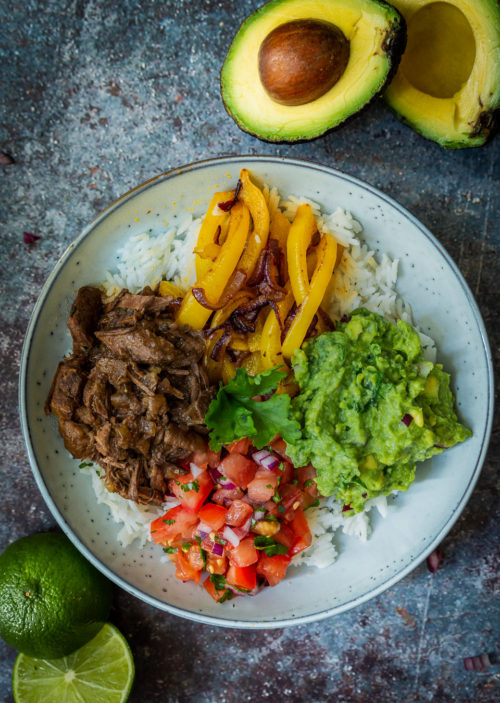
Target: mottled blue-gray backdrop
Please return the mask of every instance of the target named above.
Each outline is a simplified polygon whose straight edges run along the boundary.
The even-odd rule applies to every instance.
[[[475,294],[487,326],[497,367],[500,341],[498,288],[499,284],[500,138],[479,149],[447,152],[401,125],[379,101],[339,130],[313,142],[293,145],[268,145],[240,131],[224,110],[218,88],[220,66],[236,28],[258,5],[257,1],[119,0],[0,0],[0,149],[13,157],[16,163],[0,165],[1,288],[0,327],[1,372],[0,551],[17,537],[54,527],[54,520],[41,499],[28,465],[17,417],[17,378],[21,346],[31,309],[49,272],[70,241],[106,205],[133,186],[162,171],[198,159],[225,154],[279,154],[307,158],[342,169],[382,189],[418,216],[450,251]],[[499,446],[497,418],[488,459],[469,504],[443,544],[444,566],[432,576],[423,564],[399,584],[362,607],[318,624],[266,632],[229,631],[192,623],[152,609],[123,592],[117,592],[112,617],[130,641],[137,667],[133,703],[165,702],[322,701],[419,701],[488,703],[498,699],[498,664],[481,673],[464,671],[462,657],[498,650],[498,484]],[[0,700],[11,701],[10,676],[16,652],[1,642]],[[23,244],[23,231],[42,237],[33,244]]]

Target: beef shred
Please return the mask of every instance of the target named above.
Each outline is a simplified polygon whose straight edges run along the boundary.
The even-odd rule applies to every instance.
[[[59,362],[46,403],[46,412],[56,416],[66,449],[76,458],[89,459],[103,467],[105,484],[108,490],[139,503],[160,503],[164,499],[168,479],[186,473],[186,464],[193,452],[206,450],[208,434],[203,420],[216,390],[209,383],[202,364],[205,345],[203,334],[186,326],[176,326],[175,317],[180,301],[170,296],[162,297],[148,287],[136,295],[123,290],[105,305],[99,289],[87,286],[80,289],[71,309],[68,325],[73,341],[73,353]]]

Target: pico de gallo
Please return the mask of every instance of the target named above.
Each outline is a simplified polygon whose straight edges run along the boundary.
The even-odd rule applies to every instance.
[[[286,454],[286,443],[278,436],[265,449],[257,450],[248,439],[241,439],[218,451],[194,452],[187,475],[168,481],[169,495],[167,502],[173,503],[166,513],[151,523],[151,539],[168,553],[176,568],[176,577],[183,581],[203,582],[203,586],[214,600],[222,603],[236,595],[254,595],[263,586],[275,586],[283,579],[293,557],[311,545],[312,537],[304,511],[319,502],[314,469],[311,465],[296,470]]]

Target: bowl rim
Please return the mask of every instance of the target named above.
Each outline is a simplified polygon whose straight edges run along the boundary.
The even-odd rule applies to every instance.
[[[395,200],[370,184],[343,171],[310,160],[271,155],[260,155],[253,154],[209,158],[189,163],[163,172],[130,189],[111,203],[93,219],[69,245],[58,260],[43,286],[32,312],[22,347],[18,391],[21,427],[31,469],[38,487],[47,506],[61,528],[74,545],[93,565],[113,582],[132,595],[159,609],[196,622],[229,628],[252,629],[273,629],[316,622],[350,610],[379,595],[409,574],[439,545],[458,519],[470,497],[478,479],[488,450],[492,427],[494,408],[494,374],[490,345],[482,316],[472,293],[457,265],[444,247],[423,223]],[[28,381],[27,374],[33,337],[37,328],[38,318],[47,297],[60,272],[73,252],[88,235],[109,215],[130,199],[160,182],[167,181],[186,172],[203,169],[222,164],[247,166],[252,163],[276,163],[320,171],[325,174],[343,180],[371,193],[394,209],[413,224],[444,258],[464,292],[473,314],[479,330],[486,360],[487,384],[487,409],[486,422],[480,448],[472,474],[463,494],[440,531],[430,543],[426,544],[409,564],[375,588],[340,605],[307,615],[274,620],[256,621],[220,618],[171,605],[146,593],[117,574],[97,557],[75,534],[56,504],[37,464],[28,421],[27,397]]]

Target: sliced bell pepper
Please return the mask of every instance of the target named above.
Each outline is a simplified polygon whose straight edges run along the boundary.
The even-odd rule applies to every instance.
[[[212,304],[216,305],[241,256],[246,243],[250,224],[250,212],[244,203],[238,202],[231,208],[230,225],[227,237],[217,257],[206,274],[196,282],[196,287],[202,288],[208,301]],[[202,329],[213,311],[199,304],[190,290],[184,298],[177,316],[177,324],[189,324],[193,329]]]
[[[262,360],[262,366],[266,369],[285,364],[281,347],[281,330],[274,310],[271,310],[268,314],[262,331],[260,348]],[[294,296],[289,284],[287,284],[287,296],[276,304],[282,321],[284,322],[294,302]]]
[[[219,225],[222,229],[223,222],[228,218],[228,213],[218,208],[218,202],[226,202],[230,200],[234,197],[234,191],[220,192],[215,193],[207,209],[199,234],[195,251],[198,253],[204,251],[208,245],[215,243],[215,238]],[[195,266],[197,279],[202,278],[209,270],[211,263],[210,258],[205,259],[198,254],[195,259]]]
[[[160,296],[167,296],[171,295],[175,298],[181,297],[182,298],[184,294],[177,286],[169,281],[162,280],[159,285],[158,292]]]
[[[251,182],[249,173],[247,169],[242,169],[240,173],[240,179],[242,186],[239,197],[247,206],[252,217],[253,223],[253,229],[248,239],[247,245],[238,265],[238,269],[246,275],[248,280],[253,272],[256,264],[262,251],[266,245],[268,240],[270,219],[267,204],[261,190]]]
[[[296,303],[300,306],[309,291],[309,278],[308,273],[307,250],[309,246],[313,235],[317,230],[317,224],[310,205],[308,204],[302,204],[298,208],[287,238],[287,254],[289,278]]]
[[[300,347],[316,312],[322,301],[333,273],[336,260],[337,245],[331,235],[324,233],[317,248],[317,265],[311,281],[310,287],[303,301],[300,305],[289,329],[282,346],[282,352],[285,359],[290,359],[294,351]]]

